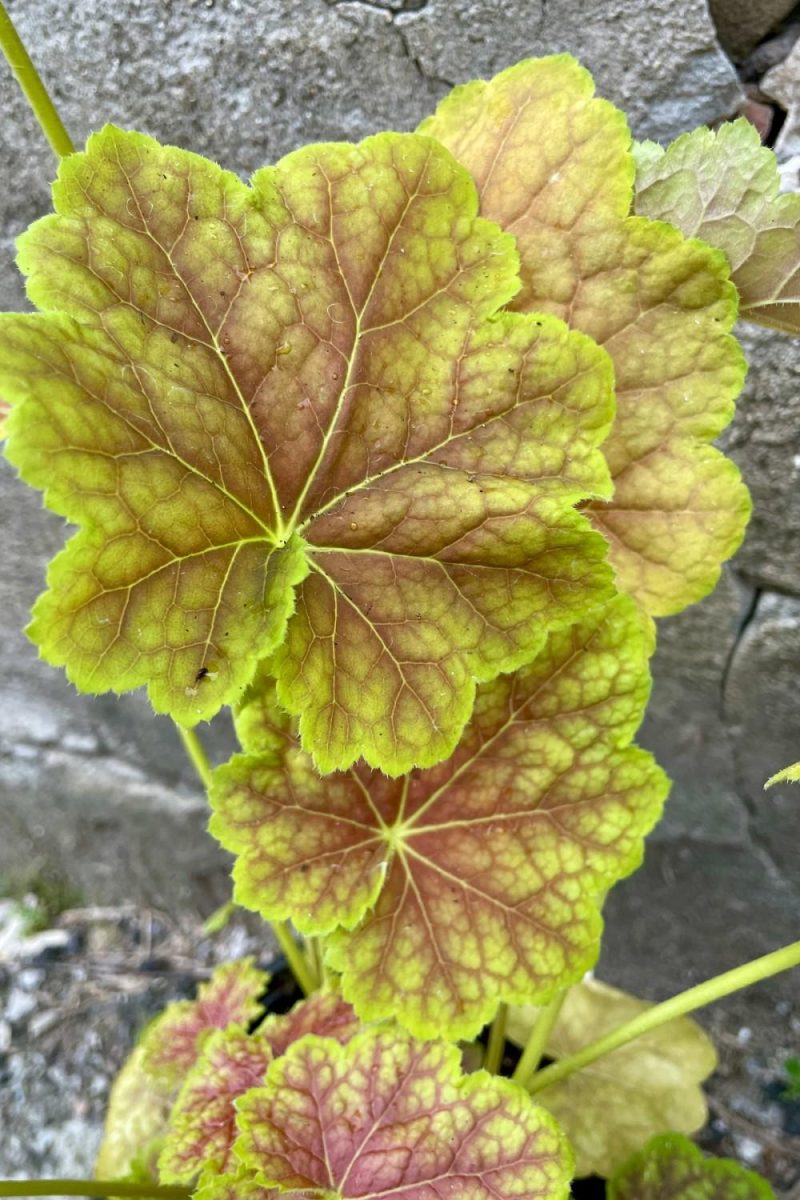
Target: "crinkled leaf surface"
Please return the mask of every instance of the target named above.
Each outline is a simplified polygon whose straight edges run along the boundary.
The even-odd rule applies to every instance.
[[[800,761],[787,767],[778,772],[769,778],[765,784],[765,788],[781,783],[790,782],[800,782]]]
[[[604,449],[615,484],[614,500],[591,504],[592,519],[607,538],[619,582],[654,615],[673,613],[705,595],[715,584],[721,562],[738,548],[749,512],[749,499],[735,466],[707,444],[728,424],[744,375],[744,359],[729,332],[736,315],[736,295],[723,254],[663,224],[630,215],[634,169],[630,137],[623,115],[607,102],[594,98],[591,77],[568,55],[521,62],[488,82],[478,81],[455,89],[420,128],[443,142],[471,172],[479,188],[482,212],[515,235],[520,252],[523,286],[513,305],[522,311],[555,313],[605,346],[615,362],[618,417]]]
[[[244,1169],[234,1173],[219,1175],[212,1169],[208,1169],[201,1177],[193,1194],[193,1200],[274,1200],[281,1194],[274,1189],[265,1188],[256,1182],[252,1174]]]
[[[423,1200],[436,1195],[466,1195],[478,1200],[567,1196],[572,1156],[554,1121],[521,1089],[509,1081],[481,1073],[461,1075],[458,1048],[440,1043],[420,1044],[396,1031],[366,1030],[345,1045],[311,1036],[295,1044],[270,1066],[265,1087],[249,1093],[239,1101],[240,1136],[235,1152],[262,1185],[343,1197],[367,1198],[391,1193],[399,1200]]]
[[[796,334],[800,332],[800,195],[779,194],[780,180],[774,152],[761,144],[758,132],[749,121],[742,119],[722,124],[716,132],[704,127],[681,136],[665,150],[651,141],[634,147],[637,165],[635,211],[651,218],[669,221],[689,236],[697,236],[723,251],[729,261],[740,298],[739,311],[742,318]]]
[[[287,1014],[269,1014],[258,1030],[258,1035],[267,1040],[275,1057],[285,1053],[291,1043],[310,1033],[333,1038],[344,1043],[358,1031],[360,1024],[351,1006],[336,992],[320,990],[296,1004]]]
[[[237,1027],[214,1032],[209,1039],[179,1094],[170,1118],[170,1128],[158,1163],[161,1183],[191,1183],[207,1164],[221,1174],[237,1169],[232,1148],[237,1135],[235,1102],[243,1093],[263,1083],[267,1068],[273,1056],[268,1040]]]
[[[693,1143],[680,1134],[656,1136],[620,1169],[608,1185],[608,1200],[775,1200],[774,1191],[763,1178],[732,1161],[718,1158],[706,1158]]]
[[[691,1133],[703,1126],[707,1117],[707,1105],[700,1085],[716,1067],[717,1057],[711,1041],[698,1025],[686,1017],[669,1022],[537,1094],[537,1098],[554,1114],[569,1138],[576,1157],[576,1174],[608,1176],[652,1135],[670,1130]],[[596,980],[588,978],[569,990],[556,1024],[547,1043],[546,1054],[552,1059],[564,1058],[653,1006]],[[509,1037],[524,1046],[537,1010],[525,1007],[509,1011]]]
[[[393,1016],[419,1036],[473,1037],[502,1000],[519,1003],[548,997],[556,989],[579,978],[596,956],[601,925],[597,897],[640,862],[642,839],[658,817],[668,784],[648,753],[629,746],[648,696],[647,633],[630,598],[620,598],[570,629],[553,634],[532,664],[480,688],[473,719],[456,753],[444,764],[393,781],[362,766],[321,780],[308,756],[287,740],[284,750],[238,756],[214,773],[211,832],[238,857],[234,870],[236,900],[272,919],[291,918],[305,933],[326,934],[329,963],[342,974],[342,993],[363,1020]]]
[[[212,1030],[223,1030],[232,1024],[245,1026],[260,1015],[263,1009],[260,999],[266,988],[270,976],[255,967],[252,958],[245,958],[219,966],[208,981],[199,986],[197,999],[172,1002],[148,1029],[142,1043],[145,1068],[153,1078],[167,1085],[178,1086],[194,1065],[204,1041]]]
[[[177,1091],[196,1062],[205,1038],[215,1029],[223,1029],[232,1023],[247,1023],[262,1012],[258,999],[266,987],[269,976],[254,967],[252,959],[246,958],[217,967],[209,981],[200,986],[197,1000],[173,1002],[152,1022],[120,1071],[113,1085],[108,1107],[103,1141],[98,1154],[96,1173],[98,1178],[123,1178],[138,1170],[141,1177],[157,1182],[156,1164],[169,1124],[169,1116]]]
[[[3,316],[0,326],[0,387],[14,399],[7,453],[28,482],[45,490],[48,505],[82,528],[49,569],[50,590],[38,601],[30,631],[44,656],[84,691],[126,690],[147,684],[154,707],[190,725],[240,697],[258,659],[272,653],[281,703],[300,718],[301,737],[322,770],[348,767],[359,755],[390,774],[439,761],[453,749],[471,710],[476,684],[533,656],[548,628],[568,622],[609,593],[603,546],[572,506],[583,498],[609,495],[610,483],[598,445],[612,420],[611,364],[590,340],[569,335],[559,323],[509,313],[490,319],[518,288],[513,239],[476,215],[478,202],[469,176],[438,143],[419,135],[382,134],[361,143],[310,146],[255,174],[251,187],[200,157],[109,126],[61,164],[53,214],[34,224],[19,242],[30,297],[45,314]]]

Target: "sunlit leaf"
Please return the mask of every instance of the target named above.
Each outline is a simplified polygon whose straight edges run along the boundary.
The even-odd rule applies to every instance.
[[[293,1042],[310,1033],[333,1038],[344,1043],[358,1031],[360,1024],[351,1006],[337,992],[320,990],[298,1003],[287,1014],[270,1014],[258,1029],[259,1036],[267,1040],[275,1057],[284,1053]]]
[[[608,1200],[775,1200],[775,1193],[764,1179],[734,1162],[718,1158],[707,1158],[686,1138],[677,1134],[656,1136],[623,1166],[608,1183]]]
[[[776,784],[788,782],[800,782],[800,761],[787,767],[778,772],[769,778],[764,786],[768,788]]]
[[[201,1177],[193,1194],[193,1200],[276,1200],[280,1193],[273,1189],[264,1188],[256,1182],[251,1173],[243,1169],[236,1173],[220,1175],[210,1168]]]
[[[260,999],[266,988],[270,976],[254,967],[252,958],[245,958],[219,966],[208,981],[199,986],[197,999],[172,1002],[148,1029],[142,1042],[143,1064],[152,1077],[169,1085],[178,1086],[195,1063],[204,1041],[212,1030],[223,1030],[232,1024],[246,1026],[264,1011]]]
[[[608,1176],[653,1134],[671,1130],[689,1133],[701,1128],[707,1118],[707,1105],[700,1085],[716,1067],[717,1057],[712,1043],[700,1027],[688,1018],[677,1018],[538,1093],[536,1098],[554,1114],[569,1138],[576,1157],[576,1174]],[[650,1004],[588,977],[569,991],[545,1049],[548,1057],[558,1059],[574,1053],[589,1043],[651,1008]],[[509,1037],[523,1045],[526,1040],[536,1012],[533,1008],[511,1009],[508,1024]]]
[[[170,1117],[170,1128],[158,1163],[161,1182],[170,1184],[191,1183],[207,1164],[220,1173],[234,1172],[238,1165],[233,1156],[232,1147],[237,1135],[235,1101],[245,1092],[262,1084],[272,1056],[269,1042],[260,1036],[251,1036],[237,1026],[215,1032],[208,1040],[182,1088]]]
[[[482,213],[515,235],[520,252],[523,287],[512,303],[519,311],[555,313],[605,346],[615,364],[617,419],[604,449],[615,484],[613,501],[591,503],[591,518],[606,537],[621,588],[634,594],[653,616],[675,612],[706,594],[716,582],[721,564],[739,545],[749,512],[749,500],[736,468],[708,444],[729,422],[744,375],[744,359],[728,332],[736,317],[736,294],[722,253],[663,224],[630,215],[634,169],[630,137],[623,115],[607,102],[593,98],[592,78],[567,55],[522,62],[487,82],[478,81],[455,89],[420,129],[441,140],[470,171],[479,187]]]
[[[82,527],[53,563],[29,631],[44,655],[84,691],[128,690],[146,684],[154,707],[189,725],[240,699],[258,660],[271,654],[281,704],[299,718],[301,738],[322,770],[348,767],[359,755],[390,774],[439,761],[453,749],[472,708],[475,685],[532,658],[548,630],[571,621],[610,593],[605,548],[573,505],[611,493],[599,445],[612,420],[611,365],[602,350],[551,319],[496,312],[518,289],[514,240],[478,216],[474,185],[443,147],[419,135],[382,134],[361,143],[310,146],[255,174],[251,188],[205,159],[108,126],[61,164],[53,214],[34,224],[19,242],[30,298],[45,314],[5,315],[0,324],[0,386],[14,399],[7,455],[53,510]]]
[[[637,167],[635,206],[637,213],[674,224],[686,235],[699,237],[723,251],[732,268],[732,278],[740,294],[740,317],[795,334],[800,333],[800,195],[779,194],[780,179],[774,152],[763,146],[753,124],[743,118],[722,124],[716,132],[704,127],[681,136],[665,150],[651,141],[635,147]]]
[[[307,755],[287,741],[284,751],[239,756],[214,772],[211,831],[238,858],[234,870],[236,901],[272,919],[291,918],[303,933],[325,934],[329,963],[342,974],[342,992],[363,1020],[394,1017],[419,1036],[472,1037],[494,1013],[499,1001],[545,1000],[558,988],[579,978],[596,956],[601,925],[597,898],[640,862],[643,836],[657,820],[668,783],[648,753],[629,746],[648,696],[647,633],[631,600],[622,597],[572,628],[553,635],[530,666],[480,688],[473,719],[455,755],[442,765],[393,781],[362,766],[321,780]]]
[[[469,1196],[474,1200],[559,1198],[567,1196],[571,1161],[566,1142],[551,1117],[522,1090],[509,1081],[479,1072],[465,1077],[460,1073],[458,1048],[440,1043],[422,1045],[395,1031],[366,1030],[345,1045],[311,1036],[295,1044],[270,1067],[265,1086],[244,1096],[238,1105],[241,1133],[235,1152],[261,1185],[365,1200],[390,1193],[398,1200],[424,1200],[437,1195]]]

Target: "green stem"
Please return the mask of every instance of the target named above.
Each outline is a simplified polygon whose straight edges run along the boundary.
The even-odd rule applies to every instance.
[[[506,1041],[506,1029],[508,1013],[508,1007],[506,1003],[501,1003],[490,1028],[486,1051],[483,1064],[484,1069],[493,1074],[499,1074],[502,1065]]]
[[[0,1197],[52,1196],[69,1195],[88,1197],[152,1197],[156,1200],[190,1200],[192,1189],[170,1186],[160,1186],[145,1182],[135,1183],[127,1181],[67,1179],[54,1178],[37,1180],[0,1180]]]
[[[194,729],[189,729],[175,722],[185,749],[206,790],[211,786],[212,770],[208,757],[202,744]]]
[[[560,1012],[569,989],[563,989],[555,994],[551,1001],[540,1012],[534,1024],[522,1055],[513,1074],[512,1078],[522,1086],[527,1086],[537,1069],[545,1050],[548,1039]]]
[[[316,990],[317,985],[300,948],[297,944],[286,922],[268,922],[280,947],[283,952],[301,990],[307,995]],[[192,762],[204,786],[208,791],[212,778],[212,769],[202,743],[193,729],[188,729],[175,722],[176,726],[188,755]]]
[[[74,153],[74,146],[33,63],[24,46],[4,5],[0,1],[0,47],[11,69],[55,155],[60,158]]]
[[[571,1075],[589,1064],[666,1023],[755,983],[800,965],[800,940],[712,978],[650,1009],[586,1046],[579,1051],[548,1066],[534,1076],[528,1085],[529,1091],[535,1093]]]
[[[308,995],[317,989],[317,984],[301,949],[295,940],[287,923],[283,922],[271,922],[271,928],[288,962],[297,982],[304,994]]]

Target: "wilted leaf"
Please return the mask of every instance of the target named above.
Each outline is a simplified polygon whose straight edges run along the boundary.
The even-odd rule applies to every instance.
[[[656,1136],[642,1150],[622,1166],[608,1185],[608,1200],[775,1200],[774,1191],[763,1178],[731,1161],[717,1158],[707,1158],[685,1137],[676,1134]]]
[[[744,359],[728,331],[736,318],[736,295],[723,254],[663,224],[630,215],[634,169],[630,138],[623,115],[607,102],[593,98],[592,78],[567,55],[522,62],[487,82],[478,81],[455,89],[419,129],[441,140],[470,171],[479,187],[482,213],[515,235],[520,252],[523,287],[512,303],[519,311],[555,313],[605,346],[615,365],[618,417],[604,449],[615,484],[613,501],[591,503],[591,518],[608,540],[620,587],[634,594],[652,615],[674,613],[712,590],[722,563],[739,545],[749,512],[749,499],[735,466],[707,444],[728,424],[744,377]]]
[[[152,1077],[176,1088],[195,1063],[204,1040],[212,1030],[227,1028],[230,1024],[247,1025],[264,1011],[259,999],[265,991],[270,976],[254,967],[252,958],[244,958],[218,966],[208,981],[199,986],[197,999],[170,1003],[148,1029],[142,1043],[144,1055],[143,1064]]]
[[[787,782],[800,782],[800,761],[787,767],[778,772],[769,778],[764,786],[768,788],[776,784]]]
[[[648,753],[629,746],[648,696],[647,636],[634,603],[620,597],[593,617],[553,635],[531,665],[479,689],[473,721],[450,761],[395,781],[362,767],[321,780],[309,758],[296,747],[238,756],[214,773],[211,832],[238,857],[234,870],[236,901],[272,919],[291,918],[304,933],[327,934],[328,960],[342,975],[342,992],[363,1020],[393,1016],[419,1036],[473,1037],[500,1003],[547,999],[554,990],[579,978],[596,956],[601,925],[597,898],[640,862],[642,839],[658,817],[668,784]]]
[[[271,1065],[264,1088],[249,1092],[239,1103],[240,1136],[235,1153],[259,1183],[286,1191],[310,1189],[330,1196],[368,1198],[390,1193],[398,1200],[424,1200],[437,1195],[460,1195],[482,1200],[561,1198],[568,1194],[570,1159],[567,1143],[551,1118],[521,1089],[509,1081],[479,1072],[465,1077],[460,1073],[458,1048],[441,1043],[419,1044],[399,1032],[367,1029],[345,1045],[311,1036],[297,1043]]]
[[[576,1175],[608,1175],[653,1134],[669,1130],[692,1133],[705,1123],[708,1109],[700,1085],[716,1067],[717,1057],[712,1043],[700,1027],[686,1017],[668,1023],[594,1062],[566,1079],[537,1093],[537,1099],[554,1114],[569,1138],[576,1157]],[[589,977],[569,991],[545,1050],[555,1060],[570,1055],[653,1006]],[[508,1036],[522,1045],[527,1039],[536,1010],[525,1008],[509,1012]]]
[[[208,1040],[183,1086],[170,1116],[170,1128],[158,1163],[161,1182],[169,1184],[191,1183],[206,1165],[223,1174],[235,1171],[238,1165],[233,1157],[232,1148],[237,1135],[235,1102],[243,1093],[263,1083],[267,1068],[273,1057],[269,1042],[260,1036],[251,1036],[239,1027],[216,1031]]]
[[[758,132],[751,123],[743,118],[722,124],[716,132],[704,127],[681,136],[665,150],[650,141],[635,148],[637,167],[635,206],[637,213],[674,224],[686,235],[700,237],[726,254],[740,298],[739,313],[745,319],[793,333],[800,333],[800,195],[779,194],[780,180],[774,151],[762,146]]]
[[[27,482],[46,490],[47,505],[83,528],[54,561],[29,631],[45,657],[85,691],[129,690],[147,683],[153,706],[190,725],[240,698],[258,660],[271,654],[281,703],[299,718],[302,740],[322,770],[348,767],[359,755],[390,774],[440,760],[453,749],[472,708],[475,685],[532,658],[549,628],[569,622],[610,593],[603,546],[573,504],[611,491],[602,456],[595,450],[612,420],[611,367],[601,350],[552,321],[495,312],[518,288],[513,239],[478,217],[473,183],[440,145],[417,135],[382,134],[357,145],[310,146],[255,174],[251,188],[204,159],[109,126],[61,164],[53,215],[35,223],[19,242],[30,298],[48,313],[4,316],[0,328],[0,384],[15,400],[7,452]]]
[[[286,1014],[270,1014],[259,1028],[258,1034],[269,1042],[274,1056],[283,1054],[291,1043],[310,1033],[331,1037],[345,1043],[359,1030],[360,1024],[351,1006],[335,992],[319,990],[297,1004]]]

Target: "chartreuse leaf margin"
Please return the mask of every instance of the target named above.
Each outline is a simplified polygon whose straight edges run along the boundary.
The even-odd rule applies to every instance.
[[[586,509],[608,542],[620,589],[631,592],[653,616],[672,614],[706,595],[717,581],[721,564],[740,544],[751,506],[736,466],[708,443],[727,426],[745,375],[745,361],[730,332],[737,314],[737,295],[724,254],[703,242],[686,238],[673,226],[631,214],[634,178],[632,143],[624,115],[608,102],[595,98],[591,76],[569,55],[523,61],[486,82],[480,80],[455,88],[419,129],[443,142],[471,173],[479,189],[481,212],[515,236],[520,254],[522,287],[511,302],[516,311],[556,314],[606,347],[614,363],[618,415],[604,450],[614,482],[614,498],[592,501]]]
[[[729,1160],[705,1157],[688,1138],[677,1134],[663,1134],[651,1139],[644,1148],[624,1164],[609,1182],[607,1190],[608,1200],[775,1200],[775,1193],[768,1183],[758,1175]]]
[[[342,993],[364,1021],[394,1017],[417,1037],[471,1038],[493,1017],[499,1003],[545,1002],[556,990],[578,980],[597,956],[601,926],[599,901],[611,885],[640,863],[643,837],[658,819],[669,784],[649,754],[630,745],[649,694],[649,633],[633,600],[621,596],[570,628],[553,634],[531,664],[480,688],[472,720],[455,754],[443,764],[393,780],[363,766],[321,779],[284,718],[284,737],[277,737],[278,707],[251,694],[251,703],[265,720],[264,750],[257,752],[256,720],[249,720],[250,750],[213,771],[211,833],[237,857],[233,870],[236,901],[275,921],[290,918],[302,933],[326,935],[327,962],[341,975]]]
[[[611,481],[598,447],[613,419],[612,368],[605,352],[552,317],[497,312],[519,288],[514,239],[478,214],[474,184],[445,148],[421,134],[381,134],[360,143],[309,146],[256,173],[250,187],[202,157],[108,126],[60,165],[52,214],[35,223],[19,240],[19,262],[38,313],[0,317],[0,394],[13,402],[6,453],[27,482],[44,490],[48,506],[81,528],[51,567],[29,631],[44,657],[84,691],[126,691],[146,684],[154,708],[189,726],[240,698],[260,658],[270,655],[281,704],[299,718],[300,737],[322,771],[349,767],[358,757],[392,775],[441,760],[453,750],[471,711],[476,685],[531,660],[550,629],[568,624],[612,593],[604,545],[574,504],[611,495]]]
[[[649,217],[669,221],[687,235],[699,237],[723,251],[732,269],[732,278],[740,295],[740,317],[794,334],[800,333],[800,195],[779,193],[780,177],[774,152],[761,144],[757,129],[744,118],[722,124],[716,132],[704,127],[683,135],[665,149],[650,141],[635,146],[636,172],[635,211]]]
[[[365,1199],[390,1193],[400,1200],[424,1200],[434,1194],[468,1194],[476,1200],[511,1200],[522,1195],[533,1200],[563,1200],[568,1194],[572,1163],[568,1144],[552,1117],[515,1084],[480,1071],[468,1076],[461,1075],[459,1048],[439,1042],[420,1044],[395,1029],[366,1029],[346,1044],[310,1035],[293,1045],[269,1067],[264,1087],[250,1091],[238,1101],[238,1125],[242,1132],[234,1147],[242,1168],[257,1185],[283,1192]]]

